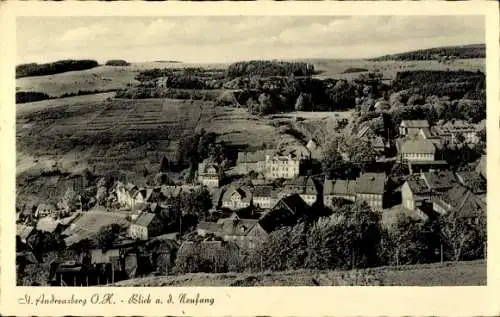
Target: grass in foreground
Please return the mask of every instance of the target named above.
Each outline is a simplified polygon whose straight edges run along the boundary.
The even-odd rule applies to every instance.
[[[119,282],[114,286],[140,286],[144,287],[165,286],[471,286],[486,285],[486,261],[471,261],[454,263],[413,265],[402,266],[397,269],[393,267],[385,267],[372,269],[351,271],[321,271],[303,270],[279,272],[250,273],[234,273],[214,274],[202,273],[174,276],[150,277],[135,279]]]

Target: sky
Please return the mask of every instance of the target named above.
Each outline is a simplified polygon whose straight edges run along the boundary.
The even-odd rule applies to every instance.
[[[230,62],[253,59],[341,58],[365,58],[417,49],[451,45],[485,43],[485,22],[482,16],[442,16],[257,16],[135,17],[18,17],[16,33],[17,43],[17,63],[46,62],[69,58],[79,59],[88,58],[104,62],[110,59],[124,59],[131,62],[166,60],[203,63]]]

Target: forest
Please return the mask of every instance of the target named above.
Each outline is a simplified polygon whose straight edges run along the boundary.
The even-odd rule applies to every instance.
[[[486,54],[486,49],[485,44],[474,44],[470,45],[460,46],[442,47],[418,50],[397,54],[387,55],[372,59],[372,61],[379,61],[394,60],[403,61],[426,60],[460,59],[479,58],[485,58]]]
[[[28,77],[33,76],[40,76],[49,75],[72,71],[76,71],[90,69],[99,66],[98,62],[94,60],[71,60],[62,60],[50,63],[40,64],[35,63],[23,64],[16,66],[16,78]]]

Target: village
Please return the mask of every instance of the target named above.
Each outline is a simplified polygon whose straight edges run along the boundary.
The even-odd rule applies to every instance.
[[[17,225],[18,275],[22,275],[26,267],[50,266],[45,282],[54,285],[82,286],[107,284],[126,279],[143,276],[175,274],[177,259],[184,258],[187,272],[195,265],[198,271],[218,272],[231,271],[233,261],[223,260],[231,252],[236,258],[240,253],[255,249],[266,242],[271,233],[283,226],[292,225],[312,215],[317,218],[329,214],[339,206],[347,204],[363,204],[383,219],[403,215],[419,222],[450,214],[474,222],[486,212],[486,155],[465,169],[452,171],[442,153],[450,144],[460,147],[473,147],[480,141],[480,132],[484,127],[459,120],[437,123],[431,126],[427,120],[401,120],[397,136],[390,138],[377,137],[368,125],[359,125],[352,135],[371,144],[376,156],[369,169],[361,171],[357,177],[332,179],[324,172],[310,167],[324,159],[325,152],[317,140],[311,139],[306,144],[285,142],[274,149],[239,152],[234,166],[225,166],[208,157],[199,163],[193,183],[140,187],[123,179],[97,179],[97,193],[93,203],[82,203],[82,194],[88,185],[85,177],[77,175],[66,193],[67,199],[57,204],[46,203],[18,206]],[[395,184],[387,170],[386,165],[404,167],[403,180]],[[213,261],[208,264],[193,263],[204,254]],[[339,147],[342,160],[348,162],[352,159]],[[49,256],[51,243],[58,250],[57,256]],[[37,255],[41,244],[46,245],[46,252]]]

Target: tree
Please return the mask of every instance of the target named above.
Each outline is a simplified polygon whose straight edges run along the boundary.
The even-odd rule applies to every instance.
[[[116,224],[110,224],[112,225],[108,225],[101,228],[96,236],[96,240],[98,247],[104,250],[106,250],[110,249],[113,245],[113,244],[121,230],[120,226]]]
[[[474,219],[469,219],[460,217],[455,212],[450,212],[447,216],[443,217],[440,222],[441,234],[444,246],[445,258],[455,261],[459,261],[465,258],[470,259],[481,258],[484,254],[486,238],[486,223],[484,213],[482,213]]]
[[[412,219],[404,215],[400,215],[394,224],[384,233],[381,246],[381,251],[389,265],[400,265],[422,263],[432,262],[435,258],[433,250],[433,239],[432,232],[428,230],[428,226],[423,221]]]
[[[295,110],[298,111],[302,111],[311,109],[312,107],[311,95],[309,94],[307,94],[301,93],[297,99],[295,103]]]
[[[365,171],[367,166],[375,162],[377,154],[376,153],[371,142],[371,141],[363,139],[357,138],[350,138],[344,142],[345,148],[350,161],[358,166],[363,171]]]
[[[163,157],[160,164],[160,172],[163,173],[167,173],[169,171],[170,167],[170,165],[168,160],[165,155]]]

